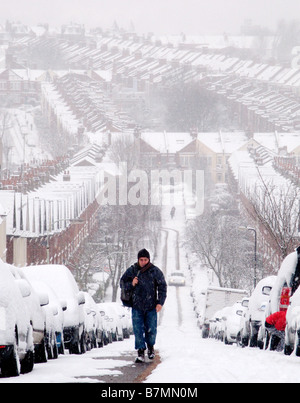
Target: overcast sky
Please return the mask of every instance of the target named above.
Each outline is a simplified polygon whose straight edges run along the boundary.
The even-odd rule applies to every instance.
[[[277,21],[281,19],[290,20],[300,18],[300,0],[0,0],[0,20],[2,24],[6,20],[23,22],[29,25],[34,25],[41,22],[47,22],[52,26],[60,26],[71,21],[85,24],[86,28],[98,26],[108,29],[115,20],[121,28],[129,28],[131,20],[138,33],[153,32],[159,34],[178,34],[182,32],[189,34],[230,33],[240,33],[240,27],[245,19],[251,19],[253,23],[272,28],[276,27]]]

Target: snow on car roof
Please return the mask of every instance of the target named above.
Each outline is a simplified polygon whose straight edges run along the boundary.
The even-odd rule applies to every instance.
[[[35,277],[35,280],[44,281],[55,290],[55,292],[60,298],[63,297],[65,298],[74,296],[74,294],[79,292],[78,286],[71,272],[66,266],[62,265],[38,265],[36,266],[32,266],[24,267],[24,272],[31,276],[32,278]]]

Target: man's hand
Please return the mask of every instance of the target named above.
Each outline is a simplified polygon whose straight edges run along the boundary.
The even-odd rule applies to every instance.
[[[158,304],[156,306],[156,311],[157,313],[161,311],[162,307],[162,305]]]
[[[138,284],[138,277],[135,277],[132,282],[132,285],[135,286]]]

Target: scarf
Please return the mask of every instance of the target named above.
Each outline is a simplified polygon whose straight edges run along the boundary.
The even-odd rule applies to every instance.
[[[137,262],[138,271],[139,269],[139,274],[143,273],[151,267],[153,266],[151,262],[149,261],[147,265],[146,265],[142,268],[140,267],[138,263]]]

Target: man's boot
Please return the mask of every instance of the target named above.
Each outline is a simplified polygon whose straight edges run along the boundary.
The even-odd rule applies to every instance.
[[[138,349],[138,357],[137,357],[135,362],[138,363],[144,363],[145,361],[144,351],[146,350],[142,349]]]
[[[154,348],[153,346],[149,346],[148,349],[148,358],[152,360],[153,358],[154,360],[155,354]]]

